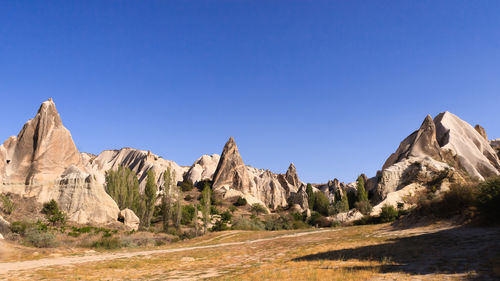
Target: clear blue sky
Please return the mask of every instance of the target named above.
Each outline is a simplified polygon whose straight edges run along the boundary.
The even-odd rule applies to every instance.
[[[0,139],[16,135],[28,119],[33,117],[41,102],[53,96],[65,125],[71,132],[80,151],[95,153],[125,146],[149,150],[183,165],[189,165],[202,154],[220,153],[228,136],[234,136],[246,164],[283,173],[293,160],[303,181],[322,182],[335,177],[350,182],[362,171],[372,176],[405,137],[417,128],[428,113],[434,116],[443,110],[451,111],[470,123],[483,125],[491,138],[500,138],[500,1],[150,1],[65,1],[3,1],[0,8]]]

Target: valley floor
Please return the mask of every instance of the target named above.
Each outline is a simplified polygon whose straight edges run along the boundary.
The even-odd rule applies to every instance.
[[[151,249],[129,249],[118,251],[95,252],[84,249],[60,252],[57,256],[48,257],[29,248],[17,247],[2,241],[0,261],[0,279],[5,280],[162,280],[193,280],[204,279],[227,280],[497,280],[500,276],[500,228],[456,227],[446,224],[442,224],[399,229],[386,224],[377,225],[346,227],[316,230],[264,232],[234,231],[214,233],[191,240]]]

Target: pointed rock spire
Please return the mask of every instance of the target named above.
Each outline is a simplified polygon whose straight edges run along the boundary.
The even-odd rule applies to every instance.
[[[60,116],[52,99],[42,103],[35,117],[27,122],[16,138],[11,138],[4,144],[6,152],[6,157],[9,162],[6,168],[5,177],[8,182],[15,183],[23,183],[30,184],[53,180],[63,173],[66,167],[81,164],[81,156],[74,143],[70,133],[63,125]]]
[[[489,141],[488,138],[487,134],[484,128],[478,124],[476,125],[475,125],[474,129],[487,141]]]
[[[300,185],[300,181],[295,167],[293,163],[291,163],[287,171],[285,176],[288,183],[294,186],[299,187]]]
[[[250,181],[248,173],[245,165],[241,157],[237,146],[235,142],[233,137],[230,137],[225,145],[223,150],[216,170],[214,174],[213,187],[214,189],[218,189],[225,186],[245,192],[249,192],[250,186]]]
[[[436,127],[431,116],[427,114],[419,129],[406,138],[400,145],[396,152],[389,157],[383,167],[384,169],[399,161],[412,157],[416,157],[429,156],[433,158],[441,159],[441,150],[436,138]]]

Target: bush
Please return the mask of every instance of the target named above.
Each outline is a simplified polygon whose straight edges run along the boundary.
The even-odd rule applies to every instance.
[[[380,218],[381,222],[390,222],[394,221],[399,217],[399,213],[393,206],[389,205],[384,205],[381,210]]]
[[[482,216],[487,219],[491,222],[500,222],[500,177],[495,177],[484,182],[480,184],[477,197],[477,206]]]
[[[229,229],[229,228],[225,222],[221,220],[217,220],[215,224],[210,230],[213,231],[224,231]]]
[[[365,200],[361,201],[359,201],[354,204],[356,209],[362,213],[362,214],[367,215],[371,213],[372,207],[369,201]]]
[[[292,223],[292,228],[295,229],[305,229],[311,227],[308,224],[303,221],[298,220],[294,220]]]
[[[56,201],[52,200],[44,204],[41,212],[46,215],[47,220],[54,225],[61,224],[59,225],[64,225],[66,221],[66,217],[65,213],[60,210],[58,205]]]
[[[184,200],[188,201],[192,201],[193,199],[193,197],[192,196],[188,194],[188,195],[185,196]]]
[[[213,215],[219,215],[219,209],[218,211],[217,207],[213,206],[210,206],[210,214]]]
[[[234,230],[265,230],[265,225],[260,220],[256,219],[251,219],[243,217],[238,217],[240,218],[233,219],[233,223],[232,228]]]
[[[192,190],[194,187],[194,186],[191,180],[189,179],[184,179],[181,184],[180,186],[183,192],[187,192]]]
[[[0,194],[0,198],[2,203],[2,208],[5,213],[10,215],[14,210],[15,209],[15,205],[13,201],[6,195],[2,194]]]
[[[284,215],[280,215],[278,216],[272,216],[270,217],[264,222],[266,230],[272,231],[279,230],[286,230],[293,229],[292,218]]]
[[[291,216],[292,216],[294,221],[302,221],[304,222],[307,218],[305,211],[304,213],[294,212],[296,213],[292,213]]]
[[[104,237],[99,240],[92,243],[91,246],[91,247],[95,248],[112,249],[117,249],[122,247],[122,243],[120,239],[116,237],[111,238],[109,237]]]
[[[238,197],[235,203],[233,204],[236,206],[245,206],[247,205],[247,201],[246,199],[242,197]]]
[[[232,216],[231,212],[230,211],[226,211],[222,213],[221,216],[222,221],[227,222],[229,222],[231,220]]]
[[[315,192],[313,197],[314,201],[313,206],[313,210],[316,211],[325,216],[328,216],[328,213],[329,201],[325,194],[322,192]]]
[[[262,214],[267,214],[268,212],[266,208],[261,204],[260,203],[256,203],[251,206],[251,211],[257,214],[264,213]]]
[[[323,227],[327,227],[331,226],[331,222],[326,218],[319,213],[314,211],[315,212],[312,212],[310,217],[309,220],[309,224],[313,226]]]
[[[182,207],[182,211],[181,224],[182,224],[186,225],[191,223],[192,222],[196,212],[195,207],[192,205],[185,205],[183,206]]]
[[[46,248],[55,247],[57,244],[56,238],[54,234],[42,229],[38,226],[37,225],[33,225],[25,229],[24,236],[24,241],[29,244],[35,247],[40,248]]]
[[[229,211],[232,213],[234,213],[237,209],[238,208],[233,205],[232,205],[230,206],[229,207]]]

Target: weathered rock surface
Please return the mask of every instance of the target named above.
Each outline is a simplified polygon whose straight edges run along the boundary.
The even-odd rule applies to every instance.
[[[66,212],[70,220],[82,224],[90,223],[97,224],[103,224],[116,221],[119,209],[116,203],[106,192],[102,184],[97,183],[94,175],[89,174],[75,166],[70,166],[58,180],[58,197],[56,198],[62,210]]]
[[[478,124],[476,124],[474,128],[486,141],[488,141],[488,137],[486,131],[483,127]]]
[[[490,144],[492,148],[496,151],[498,157],[500,157],[500,139],[498,139],[490,141]]]
[[[471,176],[476,177],[482,180],[486,177],[488,177],[500,174],[500,160],[487,140],[476,131],[471,125],[452,114],[448,112],[444,112],[435,117],[436,129],[436,137],[442,149],[446,149],[452,152],[453,156],[457,159],[458,164]]]
[[[375,200],[380,204],[374,207],[373,213],[380,212],[381,207],[385,204],[395,205],[397,201],[401,201],[403,195],[413,190],[417,187],[430,187],[440,189],[446,188],[450,181],[459,182],[464,181],[462,174],[482,180],[487,177],[500,174],[500,161],[496,152],[487,140],[486,131],[480,126],[474,127],[449,112],[444,112],[437,115],[433,121],[430,115],[426,117],[419,130],[413,133],[403,141],[395,153],[390,156],[376,177],[377,183],[375,190]]]
[[[170,167],[175,173],[177,182],[182,181],[184,173],[190,168],[180,166],[174,162],[163,158],[148,151],[141,150],[130,148],[123,148],[119,150],[105,150],[97,156],[93,158],[91,156],[87,164],[97,175],[97,181],[103,185],[105,182],[105,172],[109,170],[116,169],[120,166],[128,167],[135,172],[138,177],[141,191],[144,190],[148,171],[152,169],[155,173],[156,177],[156,181],[159,187],[163,187],[163,173]]]
[[[11,137],[5,141],[2,148],[4,161],[3,182],[11,184],[17,184],[21,183],[30,185],[41,184],[52,181],[64,172],[65,169],[71,165],[81,165],[81,157],[73,141],[70,133],[63,125],[54,103],[51,98],[47,101],[42,103],[35,117],[27,122],[19,133],[17,137]]]
[[[105,223],[117,220],[118,206],[105,191],[102,184],[95,184],[95,175],[85,168],[82,156],[77,149],[68,130],[63,125],[53,101],[50,99],[42,104],[35,117],[27,122],[17,137],[10,137],[0,148],[0,159],[3,165],[0,170],[2,181],[0,192],[10,192],[29,197],[36,197],[38,202],[44,203],[53,199],[57,200],[62,210],[66,212],[70,220],[79,223]]]
[[[139,228],[140,220],[133,211],[127,208],[121,211],[120,211],[118,216],[118,220],[123,222],[125,226],[131,230],[138,230]]]
[[[242,192],[244,194],[248,194],[259,200],[266,206],[272,209],[279,207],[283,207],[288,205],[288,200],[292,192],[297,192],[299,188],[302,184],[299,179],[296,172],[295,166],[291,164],[286,174],[275,174],[267,170],[258,169],[245,165],[241,157],[233,138],[231,137],[225,145],[213,179],[213,187],[216,192],[225,193],[232,189]]]
[[[441,150],[436,138],[436,128],[432,118],[429,114],[422,123],[420,128],[405,139],[401,143],[397,150],[388,158],[382,168],[385,169],[396,163],[412,157],[429,157],[437,159],[441,159]]]
[[[10,223],[1,216],[0,217],[0,233],[6,233],[10,231]]]
[[[200,181],[207,180],[212,180],[220,159],[220,156],[217,154],[213,154],[211,155],[204,155],[195,161],[195,163],[191,166],[187,172],[186,177],[188,179],[195,185]]]

